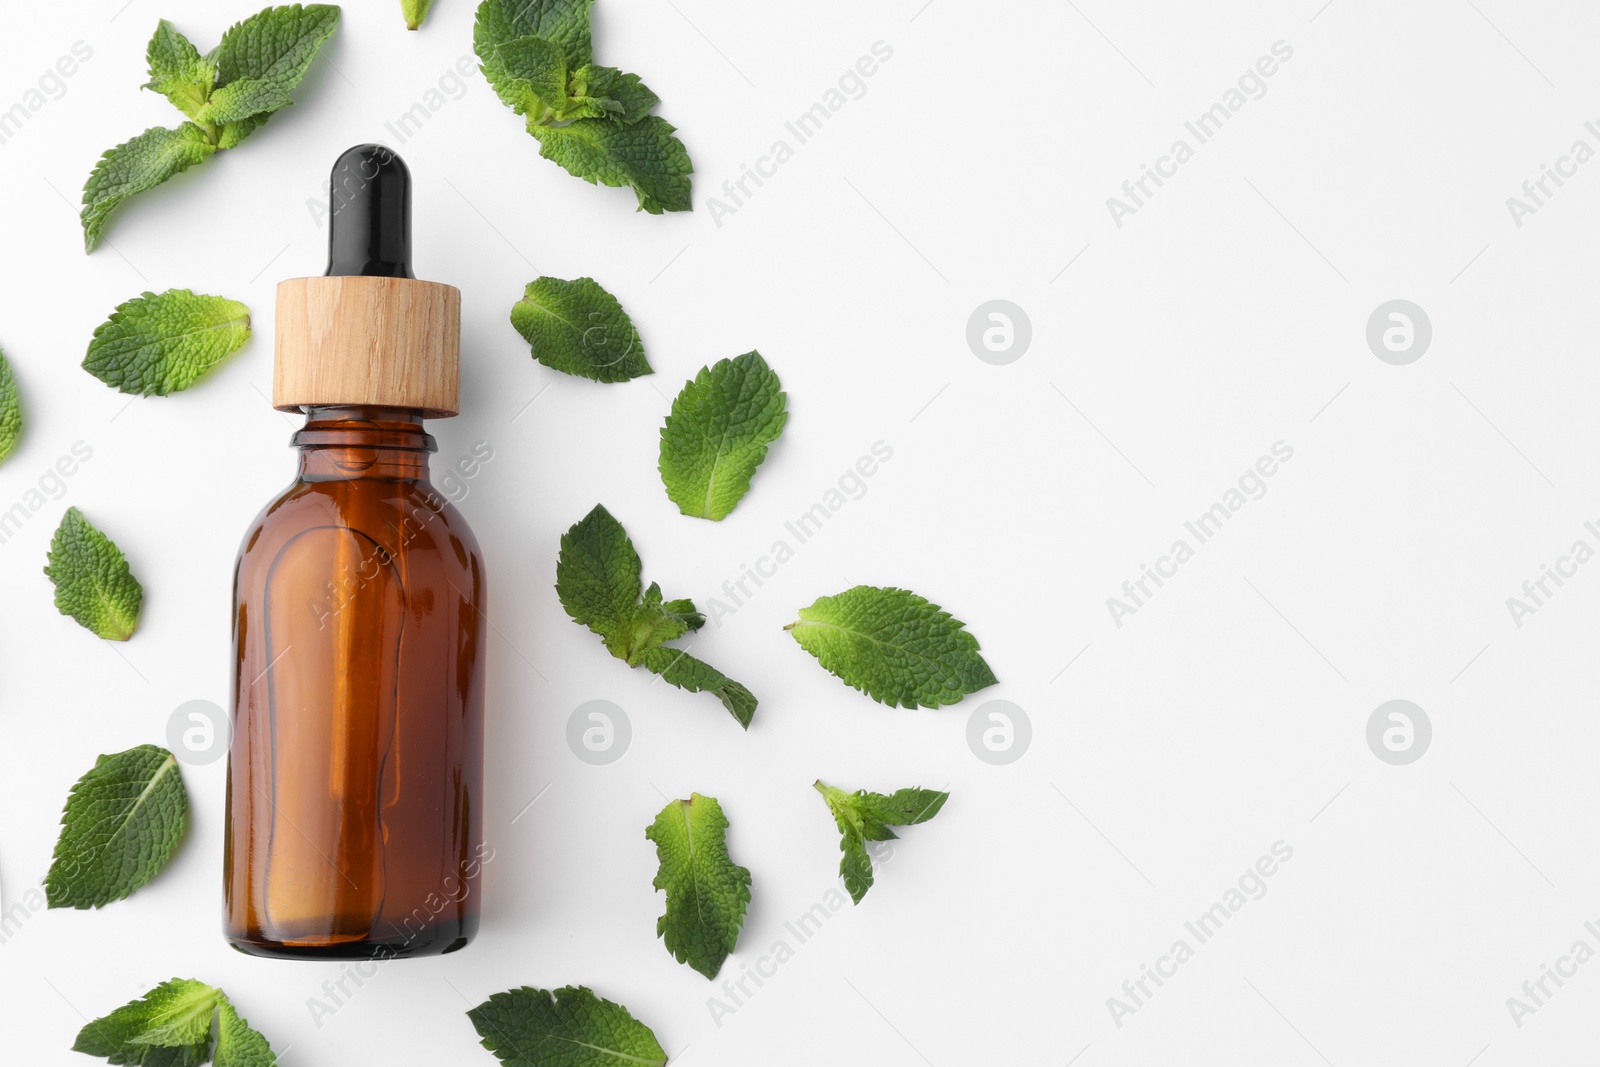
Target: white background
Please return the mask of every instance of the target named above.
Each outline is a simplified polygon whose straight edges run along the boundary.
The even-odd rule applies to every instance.
[[[218,933],[224,764],[184,768],[193,826],[177,861],[137,895],[97,912],[38,912],[0,946],[0,1040],[7,1062],[73,1064],[77,1028],[174,975],[220,984],[291,1065],[490,1063],[463,1011],[496,990],[581,983],[627,1005],[683,1063],[1499,1064],[1577,1062],[1595,1047],[1600,962],[1586,965],[1518,1028],[1505,1002],[1600,920],[1600,789],[1593,769],[1600,564],[1588,565],[1518,629],[1505,603],[1598,519],[1593,317],[1600,162],[1591,162],[1518,228],[1505,202],[1600,119],[1599,14],[1582,6],[1484,0],[1127,5],[936,1],[755,5],[708,0],[599,0],[596,55],[645,77],[697,165],[693,214],[636,215],[630,191],[591,188],[550,164],[477,74],[405,144],[385,130],[471,51],[471,5],[443,0],[422,32],[405,33],[396,3],[354,5],[292,107],[246,143],[119,209],[100,251],[84,257],[74,202],[100,151],[177,114],[142,84],[144,43],[165,16],[206,50],[248,8],[180,0],[98,0],[14,10],[0,39],[0,109],[81,39],[94,56],[1,150],[0,340],[21,382],[29,428],[0,474],[3,510],[81,439],[95,455],[0,552],[0,881],[9,907],[43,879],[66,792],[98,754],[165,740],[167,717],[184,700],[227,701],[229,579],[240,534],[292,474],[291,419],[269,408],[274,282],[323,270],[326,234],[310,208],[337,153],[366,139],[396,144],[416,175],[417,273],[463,289],[463,416],[433,424],[443,464],[487,440],[496,454],[461,505],[484,546],[492,586],[484,926],[466,952],[388,966],[319,1027],[307,1005],[339,966],[255,960],[229,950]],[[895,456],[750,602],[694,646],[762,699],[748,735],[714,702],[628,671],[563,614],[552,591],[558,534],[601,500],[624,522],[667,596],[714,597],[880,439]],[[951,709],[890,711],[843,687],[781,632],[798,607],[859,582],[910,586],[968,621],[1001,683]],[[642,831],[668,796],[719,796],[755,896],[728,978],[788,939],[796,955],[718,1027],[706,1003],[720,988],[673,961],[655,938],[654,852]],[[757,347],[790,394],[790,424],[737,512],[716,526],[677,515],[655,473],[657,430],[677,388],[702,365]],[[186,394],[130,402],[78,368],[92,330],[121,300],[174,286],[247,301],[256,333],[246,350]],[[655,377],[601,387],[538,366],[506,319],[526,281],[591,274],[621,299],[641,331]],[[869,896],[798,948],[784,927],[834,887],[838,837],[811,781],[855,787],[946,786],[953,798],[934,822],[909,830]],[[113,647],[56,614],[41,569],[52,528],[70,504],[113,534],[148,591],[138,634]],[[1294,457],[1140,612],[1115,626],[1105,604],[1280,439]],[[1142,209],[1115,226],[1105,203],[1281,39],[1294,56]],[[1294,857],[1135,1014],[1114,1022],[1107,1003],[1280,839]],[[709,201],[881,39],[894,56],[762,189],[718,225]],[[573,758],[563,734],[572,709],[597,697],[626,708],[635,736],[623,760],[598,769]],[[1011,766],[982,763],[966,745],[967,718],[986,699],[1013,700],[1032,718],[1033,746]],[[1435,737],[1420,762],[1390,767],[1366,747],[1368,715],[1394,697],[1425,708]],[[1435,338],[1417,363],[1389,366],[1366,347],[1367,316],[1395,297],[1424,307]],[[976,359],[963,336],[973,308],[998,297],[1031,316],[1033,345],[1006,367]]]

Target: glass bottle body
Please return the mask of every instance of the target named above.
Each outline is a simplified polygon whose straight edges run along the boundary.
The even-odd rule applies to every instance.
[[[479,921],[481,867],[491,855],[482,841],[484,571],[475,539],[459,513],[429,482],[427,459],[434,446],[417,413],[379,408],[313,408],[294,440],[301,463],[296,481],[263,511],[244,540],[236,565],[233,610],[233,734],[229,760],[224,868],[225,935],[236,948],[255,955],[307,958],[387,958],[454,951],[471,940]]]

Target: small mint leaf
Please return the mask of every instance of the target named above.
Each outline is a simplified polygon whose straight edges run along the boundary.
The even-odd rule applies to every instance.
[[[693,792],[688,800],[670,800],[646,831],[646,837],[656,845],[660,868],[652,886],[666,893],[666,912],[658,919],[657,934],[674,957],[710,979],[714,979],[728,955],[734,950],[750,899],[751,876],[749,870],[732,862],[726,844],[727,819],[716,799]]]
[[[96,329],[82,366],[92,375],[126,394],[163,395],[184,390],[250,339],[250,311],[244,304],[218,296],[200,295],[184,289],[171,289],[159,295],[147,292],[118,306],[106,322]]]
[[[730,513],[749,490],[752,478],[787,421],[786,396],[776,375],[756,351],[703,368],[678,394],[660,432],[658,467],[669,497],[683,514],[716,521]]]
[[[118,547],[74,506],[66,511],[53,536],[44,572],[55,587],[55,607],[103,639],[127,641],[136,628],[142,604],[143,591]]]
[[[126,897],[150,882],[178,851],[188,823],[188,801],[174,755],[154,745],[143,745],[120,753],[100,756],[92,769],[75,783],[64,810],[61,830],[45,885],[48,907],[96,908]]]
[[[998,681],[979,653],[978,642],[961,621],[909,590],[860,585],[834,596],[824,596],[799,612],[799,620],[786,627],[803,648],[848,685],[889,706],[932,707],[951,704]]]
[[[624,1006],[598,997],[587,987],[564,987],[551,991],[526,986],[493,995],[467,1013],[484,1046],[507,1067],[664,1067],[668,1058],[649,1028],[634,1018]]]
[[[512,307],[511,323],[530,345],[533,357],[553,370],[612,384],[652,373],[636,330],[618,300],[589,277],[568,281],[546,276],[526,285],[524,297]]]

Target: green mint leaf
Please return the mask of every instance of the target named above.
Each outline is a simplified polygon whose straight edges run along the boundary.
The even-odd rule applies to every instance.
[[[689,599],[665,601],[657,583],[642,592],[641,561],[622,525],[600,504],[581,520],[561,538],[556,587],[559,599],[570,617],[601,637],[609,653],[633,667],[645,667],[680,689],[713,692],[743,728],[748,728],[758,701],[745,687],[679,649],[661,647],[665,643],[700,628],[706,620]]]
[[[0,351],[0,464],[8,457],[20,441],[23,423],[19,390],[13,371],[4,353]]]
[[[273,112],[266,112],[233,122],[228,123],[222,127],[217,146],[220,151],[232,148],[267,122],[272,116]]]
[[[518,38],[530,36],[544,38],[560,46],[572,66],[588,65],[592,56],[590,32],[590,10],[594,0],[484,0],[477,9],[474,30],[474,50],[481,60],[490,64],[490,54],[500,45]]]
[[[212,126],[224,126],[259,116],[270,114],[294,103],[291,93],[276,82],[251,78],[241,78],[215,90],[195,117],[197,121]]]
[[[713,693],[742,727],[748,729],[758,704],[757,699],[747,688],[724,675],[718,670],[678,649],[662,647],[650,647],[636,654],[637,664],[650,670],[675,687],[691,692],[705,691]]]
[[[805,650],[847,684],[892,707],[934,707],[955,702],[998,681],[979,653],[978,642],[961,622],[927,600],[907,590],[860,585],[834,596],[825,596],[799,611],[799,620],[786,627]]]
[[[613,654],[625,659],[629,651],[636,604],[641,600],[641,561],[624,528],[603,506],[597,504],[583,520],[571,527],[561,539],[558,559],[556,588],[560,602],[570,617],[602,637]]]
[[[150,80],[144,87],[164,95],[189,118],[194,119],[211,92],[216,72],[212,63],[200,55],[194,45],[168,21],[162,19],[146,49]]]
[[[935,816],[948,798],[949,793],[919,788],[905,788],[888,795],[861,790],[851,793],[826,784],[819,779],[813,785],[823,797],[842,835],[840,873],[854,902],[858,905],[874,881],[874,873],[865,842],[895,839],[897,835],[889,827],[911,825],[927,821]]]
[[[659,97],[641,82],[638,76],[610,67],[589,65],[580,68],[571,74],[571,100],[557,117],[563,120],[591,117],[597,117],[624,124],[633,124],[643,119],[659,102]]]
[[[524,297],[513,306],[510,322],[530,345],[534,359],[555,370],[609,384],[652,373],[637,332],[618,300],[587,276],[571,281],[542,276],[526,286]]]
[[[132,574],[122,553],[107,536],[91,524],[75,506],[66,511],[53,536],[44,572],[55,586],[55,607],[103,639],[124,641],[130,638],[136,628],[142,604],[143,589]]]
[[[191,122],[176,129],[152,128],[103,154],[86,183],[83,191],[81,221],[85,236],[85,251],[91,251],[98,245],[108,216],[126,198],[154,187],[202,161],[217,150],[203,129]]]
[[[529,125],[529,132],[540,141],[541,155],[588,182],[615,187],[632,187],[638,199],[638,209],[652,214],[692,210],[690,174],[694,171],[685,147],[675,136],[675,127],[658,116],[649,116],[633,124],[618,124],[604,119],[586,118],[561,126]]]
[[[733,864],[725,846],[728,822],[717,800],[694,792],[688,800],[670,800],[646,831],[646,837],[655,843],[660,867],[652,886],[666,892],[666,912],[658,919],[657,932],[674,957],[709,978],[714,979],[727,956],[734,950],[750,898],[751,874],[746,868]]]
[[[268,8],[236,24],[227,31],[209,57],[216,65],[218,90],[240,80],[248,79],[267,84],[286,95],[299,85],[323,45],[337,29],[341,10],[335,5],[315,4],[303,7],[295,4]]]
[[[224,995],[220,1002],[218,1037],[214,1061],[215,1067],[276,1067],[277,1060],[266,1039],[242,1018]]]
[[[538,117],[546,110],[560,110],[567,100],[568,73],[566,52],[560,44],[542,37],[525,36],[514,38],[495,47],[482,64],[485,74],[501,100],[517,114]]]
[[[433,0],[401,0],[402,13],[407,25],[407,29],[413,31],[418,30],[427,17],[432,4]]]
[[[96,908],[127,897],[152,880],[177,852],[188,822],[188,801],[174,755],[154,745],[143,745],[117,754],[99,756],[94,767],[76,782],[65,805],[61,831],[45,884],[48,907]]]
[[[649,1028],[634,1018],[624,1006],[598,997],[589,988],[569,986],[550,991],[526,986],[496,994],[466,1013],[480,1036],[482,1045],[509,1067],[664,1067],[668,1058]]]
[[[733,359],[726,359],[702,370],[679,393],[661,431],[658,467],[668,495],[683,514],[719,521],[731,512],[749,489],[752,477],[783,428],[787,418],[786,399],[777,376],[755,350]]]
[[[106,1058],[112,1065],[147,1065],[151,1067],[196,1067],[209,1059],[211,1047],[210,1033],[213,1014],[219,1001],[226,1003],[220,989],[195,980],[174,978],[158,986],[143,997],[83,1026],[72,1047],[73,1051]]]
[[[173,289],[158,295],[147,292],[118,306],[108,320],[96,329],[82,366],[99,380],[125,393],[140,395],[164,395],[185,389],[244,344],[250,337],[250,311],[244,304],[218,296],[198,295],[189,290]]]

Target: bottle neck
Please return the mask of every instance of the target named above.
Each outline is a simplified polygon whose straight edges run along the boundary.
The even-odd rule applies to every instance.
[[[291,445],[299,450],[299,478],[303,481],[347,480],[361,479],[426,481],[428,477],[428,454],[436,450],[435,440],[423,429],[423,419],[420,411],[370,406],[326,406],[305,408],[306,422],[292,437]]]

